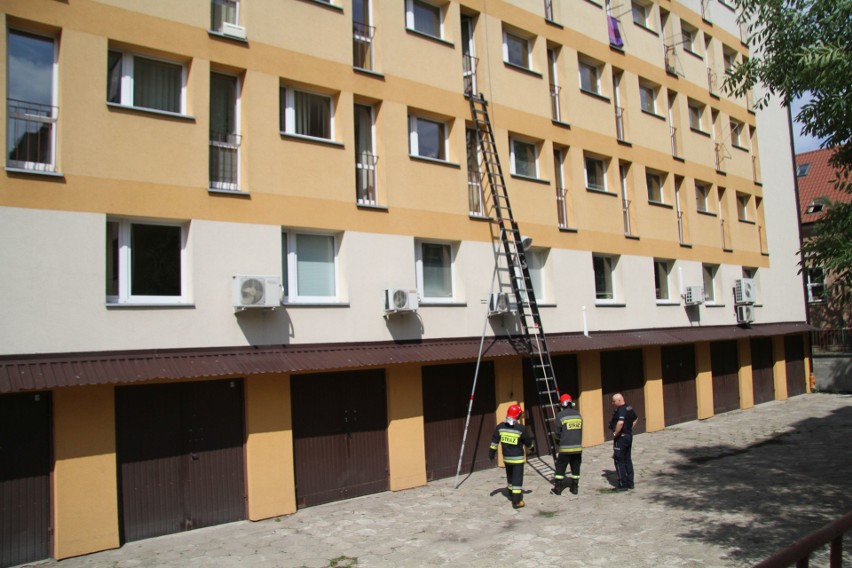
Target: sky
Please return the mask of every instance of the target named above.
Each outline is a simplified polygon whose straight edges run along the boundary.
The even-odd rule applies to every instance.
[[[821,140],[811,136],[807,136],[801,133],[802,125],[795,120],[795,118],[801,108],[809,99],[807,97],[794,100],[791,109],[793,117],[793,134],[795,153],[798,154],[819,149]]]

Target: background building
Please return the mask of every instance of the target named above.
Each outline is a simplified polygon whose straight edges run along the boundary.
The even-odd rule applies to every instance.
[[[511,314],[487,316],[495,263],[488,195],[483,195],[467,91],[484,93],[516,221],[534,243],[527,256],[560,387],[580,400],[586,446],[606,440],[610,395],[621,390],[639,411],[641,432],[805,392],[809,367],[804,298],[796,264],[799,241],[789,127],[785,108],[751,109],[749,97],[731,99],[720,90],[724,68],[749,55],[730,6],[710,1],[553,1],[185,0],[181,2],[3,0],[5,166],[0,187],[0,393],[0,461],[4,511],[26,511],[4,525],[2,566],[49,556],[61,558],[118,546],[123,542],[240,519],[260,519],[295,512],[298,507],[387,490],[401,490],[455,473],[474,373],[479,378],[464,469],[488,467],[487,436],[508,405],[519,400],[534,422],[536,399],[527,364],[506,335],[518,330]],[[406,309],[387,313],[396,291]]]

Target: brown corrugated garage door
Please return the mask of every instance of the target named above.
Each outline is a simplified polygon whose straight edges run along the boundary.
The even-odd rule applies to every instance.
[[[386,387],[384,371],[380,370],[315,374],[293,376],[291,382],[296,492],[297,506],[301,508],[388,490],[388,461]]]
[[[532,432],[540,455],[548,455],[549,449],[538,391],[530,362],[528,358],[524,363],[524,384],[525,422]],[[552,356],[551,361],[560,395],[564,393],[570,394],[576,402],[579,396],[579,385],[577,359],[576,355]]]
[[[49,557],[50,547],[51,400],[50,392],[0,395],[0,567],[12,566]]]
[[[717,414],[739,409],[740,405],[738,372],[739,366],[737,345],[736,341],[711,342],[711,361],[714,409],[714,414]]]
[[[668,426],[697,419],[697,399],[694,345],[667,346],[661,348],[665,425]]]
[[[476,367],[475,363],[423,366],[422,371],[422,382],[427,480],[431,481],[456,475]],[[462,462],[461,472],[466,474],[472,471],[494,467],[488,458],[490,438],[496,425],[495,418],[495,399],[494,368],[492,362],[483,362],[480,366]]]
[[[122,531],[123,541],[131,541],[246,519],[246,499],[244,455],[243,389],[241,380],[214,381],[116,388],[116,420]]]
[[[632,433],[636,434],[644,432],[646,423],[644,393],[644,380],[643,357],[641,348],[631,350],[605,351],[600,353],[602,390],[602,398],[604,422],[604,435],[606,440],[612,440],[612,432],[609,428],[609,424],[614,408],[611,403],[612,394],[622,393],[627,404],[632,406],[640,419]]]
[[[751,343],[752,369],[753,379],[753,395],[755,404],[761,404],[775,399],[775,393],[773,369],[773,363],[772,342],[771,338],[752,338]]]
[[[785,353],[788,396],[794,396],[806,393],[806,381],[804,363],[804,352],[803,337],[800,335],[791,335],[784,338]]]

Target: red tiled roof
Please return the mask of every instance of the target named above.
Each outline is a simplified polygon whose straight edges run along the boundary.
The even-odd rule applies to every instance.
[[[806,212],[809,205],[816,199],[824,197],[832,201],[850,201],[850,195],[836,189],[832,183],[836,176],[835,171],[828,162],[834,150],[830,148],[801,153],[796,155],[796,162],[797,172],[800,165],[811,164],[807,175],[798,177],[800,218],[803,224],[811,223],[819,219],[823,214],[822,212],[812,213]]]

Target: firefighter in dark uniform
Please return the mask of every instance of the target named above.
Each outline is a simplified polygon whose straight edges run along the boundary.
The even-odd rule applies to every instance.
[[[572,494],[578,494],[579,481],[582,458],[582,417],[574,407],[575,405],[570,395],[566,393],[560,396],[560,405],[562,409],[556,417],[556,429],[555,436],[559,445],[555,466],[554,486],[550,491],[559,496],[567,486]],[[566,477],[565,473],[570,464],[570,476]]]
[[[517,509],[525,506],[523,499],[523,479],[525,459],[524,445],[530,452],[534,451],[534,442],[527,428],[519,422],[520,417],[523,412],[519,405],[513,404],[508,408],[506,420],[498,425],[493,434],[490,445],[489,458],[493,460],[496,455],[498,444],[502,446],[503,459],[505,466],[507,481],[513,508]]]
[[[613,433],[613,457],[618,478],[617,491],[625,491],[634,488],[634,473],[632,459],[632,449],[633,429],[638,421],[638,416],[632,406],[626,404],[622,394],[617,393],[612,396],[612,404],[615,408],[609,426]]]

